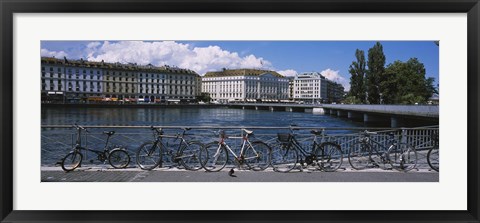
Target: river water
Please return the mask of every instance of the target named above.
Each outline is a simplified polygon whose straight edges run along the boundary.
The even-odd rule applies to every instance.
[[[265,126],[288,126],[292,124],[305,127],[353,127],[362,126],[364,123],[356,123],[349,120],[337,118],[333,116],[299,112],[290,112],[240,109],[230,108],[199,108],[195,107],[181,108],[154,108],[149,108],[42,108],[42,125],[69,125],[76,123],[83,125],[111,125],[134,126],[148,126],[152,125],[161,126]]]

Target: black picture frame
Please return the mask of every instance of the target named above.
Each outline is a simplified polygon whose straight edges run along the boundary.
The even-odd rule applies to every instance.
[[[290,0],[259,0],[255,1],[229,0],[144,0],[140,1],[130,0],[72,0],[0,0],[1,19],[2,23],[0,29],[2,34],[0,46],[1,51],[0,64],[2,72],[0,76],[1,89],[0,136],[1,150],[0,193],[0,218],[2,222],[127,222],[278,222],[329,222],[333,221],[342,222],[361,221],[368,222],[381,220],[403,222],[479,222],[479,150],[478,118],[479,106],[479,50],[479,24],[480,5],[478,0],[357,0],[304,0],[300,1]],[[13,13],[82,13],[80,12],[101,13],[156,13],[160,12],[191,13],[221,13],[289,13],[305,13],[309,12],[330,13],[467,13],[468,27],[468,165],[468,202],[466,211],[25,211],[13,210],[13,130],[13,85]]]

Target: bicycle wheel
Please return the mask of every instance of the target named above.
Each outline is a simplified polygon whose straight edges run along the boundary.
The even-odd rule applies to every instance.
[[[427,160],[430,167],[434,170],[438,172],[439,172],[439,148],[438,146],[434,146],[428,151],[427,156]]]
[[[200,162],[202,166],[206,171],[211,172],[217,172],[221,170],[226,166],[228,159],[228,155],[227,151],[223,146],[218,144],[218,142],[214,142],[206,145],[200,151]]]
[[[180,164],[185,167],[185,169],[194,171],[198,170],[202,168],[199,157],[200,157],[200,152],[203,146],[204,146],[202,143],[198,142],[190,142],[185,146],[180,149],[177,159],[178,157],[180,160]]]
[[[68,153],[62,160],[61,166],[64,171],[72,171],[81,165],[82,159],[83,159],[83,155],[79,152],[75,151]]]
[[[273,145],[271,160],[271,164],[273,167],[274,171],[278,172],[282,172],[284,173],[289,172],[293,169],[295,168],[298,158],[298,153],[295,149],[291,148],[289,148],[289,146],[283,144],[279,144],[274,146]]]
[[[348,155],[348,160],[350,164],[353,169],[360,170],[365,169],[370,162],[371,150],[371,148],[369,144],[362,142],[357,142],[351,147],[350,148]]]
[[[125,168],[129,165],[130,161],[130,157],[128,153],[124,150],[119,148],[112,150],[109,155],[108,160],[111,166],[117,169],[124,168]]]
[[[271,148],[266,144],[262,142],[258,141],[259,142],[253,142],[252,145],[247,147],[244,152],[244,158],[245,162],[249,167],[255,171],[261,171],[266,169],[270,165],[271,159]]]
[[[156,144],[153,142],[148,142],[143,144],[137,149],[136,154],[136,162],[139,167],[144,170],[151,170],[160,165],[160,164],[162,160],[162,151],[158,144]]]
[[[415,168],[417,163],[417,153],[414,147],[411,146],[407,144],[401,143],[399,144],[398,144],[390,150],[388,154],[390,163],[394,169],[405,172],[409,171]]]
[[[317,168],[324,171],[329,172],[333,172],[337,170],[342,164],[343,160],[343,154],[339,144],[338,146],[338,144],[331,142],[325,142],[318,146],[319,145],[317,145],[315,153],[317,160]]]

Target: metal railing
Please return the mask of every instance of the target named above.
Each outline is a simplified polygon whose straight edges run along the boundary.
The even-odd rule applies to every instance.
[[[309,150],[312,146],[314,135],[310,134],[310,130],[323,130],[324,134],[318,137],[316,141],[323,142],[334,142],[340,145],[344,155],[343,168],[349,168],[347,157],[349,148],[358,140],[364,130],[374,131],[380,134],[370,136],[374,140],[385,145],[388,143],[390,138],[389,133],[394,133],[397,140],[414,146],[418,152],[418,168],[429,168],[427,163],[426,156],[429,148],[433,146],[433,141],[431,137],[434,134],[438,134],[439,130],[438,126],[428,126],[417,128],[374,128],[360,127],[354,128],[330,127],[326,128],[320,127],[295,127],[295,137],[305,149]],[[131,157],[130,167],[135,167],[135,152],[138,147],[145,142],[154,140],[154,136],[149,126],[83,126],[91,131],[89,133],[83,132],[82,137],[82,146],[94,149],[103,149],[106,137],[101,131],[117,131],[110,139],[110,145],[121,145],[126,148]],[[225,131],[228,136],[240,136],[243,134],[242,129],[254,130],[254,135],[250,139],[253,141],[259,140],[271,145],[277,143],[277,133],[290,133],[290,127],[241,126],[154,126],[159,128],[163,128],[165,135],[174,135],[182,132],[182,128],[191,128],[187,136],[188,140],[198,141],[204,144],[218,140],[218,135],[213,134],[221,129]],[[41,138],[41,164],[44,166],[52,166],[58,163],[67,153],[71,151],[75,143],[77,131],[69,125],[42,125]],[[170,148],[176,150],[180,140],[165,138],[166,145]],[[241,139],[228,139],[228,144],[234,149],[240,149],[241,143]],[[173,165],[170,158],[167,154],[164,158],[164,166],[168,166]],[[94,160],[91,154],[84,154],[87,160]]]

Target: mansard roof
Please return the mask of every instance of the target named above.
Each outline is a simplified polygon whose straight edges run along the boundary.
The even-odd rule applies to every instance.
[[[216,77],[237,76],[259,76],[264,74],[269,73],[276,77],[285,78],[284,76],[274,71],[257,69],[225,69],[221,71],[218,71],[208,72],[203,76],[206,77]]]
[[[145,65],[138,65],[135,63],[122,63],[118,62],[114,63],[108,63],[103,61],[99,62],[95,61],[89,61],[81,59],[79,60],[71,60],[66,58],[62,59],[58,59],[53,57],[41,57],[41,64],[50,64],[54,65],[55,64],[68,66],[75,67],[98,68],[103,69],[120,70],[131,71],[152,72],[167,73],[173,74],[177,73],[182,74],[190,74],[199,75],[193,70],[179,68],[174,66],[170,66],[166,65],[158,67],[151,64]]]

